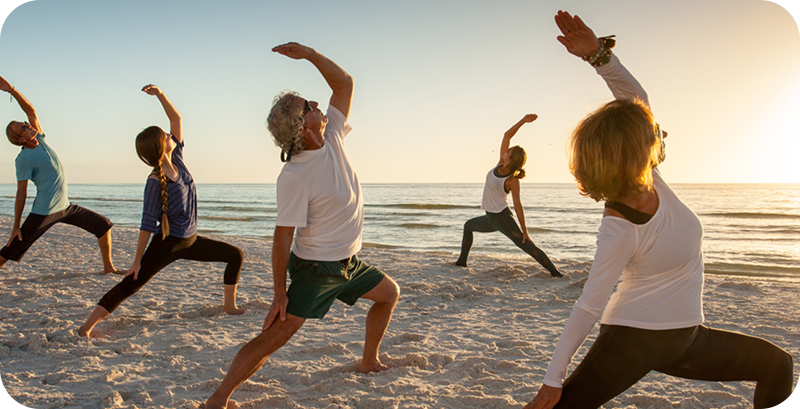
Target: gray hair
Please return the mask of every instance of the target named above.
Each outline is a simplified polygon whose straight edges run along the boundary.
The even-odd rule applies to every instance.
[[[301,97],[297,92],[287,90],[282,92],[275,97],[271,110],[267,119],[267,127],[273,138],[276,145],[282,149],[286,153],[296,154],[303,151],[306,147],[303,138],[303,131],[304,119],[302,116],[302,109],[294,103],[295,98]]]

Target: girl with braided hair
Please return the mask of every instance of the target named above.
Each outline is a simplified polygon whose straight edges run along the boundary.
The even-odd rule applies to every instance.
[[[135,293],[164,267],[179,259],[202,261],[219,261],[227,263],[224,274],[224,311],[229,314],[240,314],[245,311],[236,307],[236,294],[238,278],[244,256],[240,249],[232,245],[197,235],[197,200],[195,183],[183,160],[183,140],[180,115],[170,101],[158,87],[152,84],[143,87],[142,91],[159,99],[170,121],[171,132],[167,133],[157,126],[148,127],[136,137],[136,148],[139,158],[153,169],[147,180],[144,193],[144,207],[136,253],[133,263],[121,282],[105,295],[79,331],[80,336],[90,336],[94,326],[116,309],[123,301]]]

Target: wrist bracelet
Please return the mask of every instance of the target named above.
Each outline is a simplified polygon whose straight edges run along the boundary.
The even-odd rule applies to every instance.
[[[610,61],[612,54],[613,54],[611,50],[606,50],[606,54],[599,60],[593,63],[591,63],[592,66],[596,68],[602,66],[606,64]]]
[[[600,45],[600,50],[594,55],[590,57],[586,56],[582,57],[582,60],[586,61],[591,65],[596,68],[602,66],[606,64],[610,61],[612,54],[611,48],[615,46],[617,40],[614,39],[615,35],[611,35],[598,38]]]

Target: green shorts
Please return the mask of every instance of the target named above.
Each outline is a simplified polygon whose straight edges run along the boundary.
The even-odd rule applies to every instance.
[[[288,300],[287,313],[304,318],[323,318],[330,308],[336,298],[351,306],[355,304],[359,298],[374,288],[382,281],[385,274],[379,269],[361,261],[355,254],[346,265],[338,260],[330,262],[305,260],[298,257],[292,252],[290,256],[288,269],[291,279],[291,283],[287,292]]]

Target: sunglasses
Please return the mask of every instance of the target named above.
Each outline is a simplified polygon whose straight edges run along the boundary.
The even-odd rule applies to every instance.
[[[305,116],[309,111],[313,110],[313,106],[311,104],[307,99],[305,102],[305,106],[301,115],[301,116],[305,117]]]

